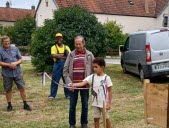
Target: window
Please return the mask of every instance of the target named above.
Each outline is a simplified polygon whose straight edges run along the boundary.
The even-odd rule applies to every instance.
[[[140,34],[136,35],[132,35],[130,38],[130,50],[143,50],[145,46],[146,37],[145,34]]]
[[[47,8],[48,6],[48,0],[45,0],[46,6]]]
[[[127,51],[129,48],[129,37],[128,37],[125,43],[124,47],[124,51]]]
[[[165,50],[169,50],[169,31],[165,31],[167,32],[163,32],[155,33],[151,34],[150,38],[149,41],[150,39],[151,48],[155,51]]]

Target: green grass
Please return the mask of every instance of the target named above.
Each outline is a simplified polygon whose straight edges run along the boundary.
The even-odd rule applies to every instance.
[[[49,128],[68,128],[69,126],[68,121],[69,101],[64,98],[63,92],[63,88],[60,87],[58,91],[57,99],[53,101],[48,101],[47,97],[49,93],[50,84],[50,80],[46,77],[46,86],[42,86],[41,81],[41,76],[38,76],[36,71],[29,61],[25,61],[21,66],[26,84],[27,100],[33,110],[32,112],[27,112],[22,109],[23,104],[18,91],[15,88],[13,92],[12,103],[15,111],[10,112],[6,112],[6,99],[3,92],[1,92],[0,99],[0,127],[5,128],[40,128],[44,127]],[[134,76],[130,74],[123,74],[120,65],[108,65],[104,72],[110,76],[114,84],[113,89],[113,97],[112,108],[110,111],[110,119],[114,128],[161,128],[153,125],[148,125],[144,124],[144,109],[143,90],[143,86],[138,77]],[[77,108],[76,107],[77,128],[80,128],[80,118],[81,110],[80,95],[79,97]],[[89,103],[89,124],[90,128],[93,128],[93,120],[91,104],[91,97]],[[102,121],[101,119],[101,128],[102,128]]]

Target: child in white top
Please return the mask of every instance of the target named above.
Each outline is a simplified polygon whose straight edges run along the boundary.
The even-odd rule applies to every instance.
[[[94,74],[91,75],[85,78],[82,82],[78,83],[73,83],[72,87],[73,86],[78,87],[87,85],[87,84],[91,85],[92,93],[92,104],[94,112],[94,122],[95,128],[99,128],[99,122],[102,110],[103,110],[103,101],[107,102],[106,103],[106,128],[111,128],[111,124],[109,119],[108,110],[110,110],[111,106],[112,96],[112,85],[113,85],[109,76],[105,74],[104,73],[104,69],[106,64],[105,63],[104,59],[100,58],[95,58],[93,62],[93,66]]]

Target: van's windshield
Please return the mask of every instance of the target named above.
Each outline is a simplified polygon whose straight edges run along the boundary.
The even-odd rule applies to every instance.
[[[151,48],[156,51],[162,50],[166,50],[169,49],[169,31],[167,31],[165,32],[153,33],[150,37],[149,41],[150,41]]]

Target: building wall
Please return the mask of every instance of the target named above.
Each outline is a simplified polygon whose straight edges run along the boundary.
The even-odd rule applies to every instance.
[[[8,26],[13,26],[14,24],[14,22],[10,22],[0,21],[0,25],[5,26],[3,27]]]
[[[108,15],[96,14],[96,16],[101,23],[105,23],[105,22],[113,20],[113,21],[117,21],[115,22],[123,27],[123,33],[130,33],[143,30],[151,29],[155,28],[156,24],[156,18],[150,18],[142,17],[126,16],[112,15]]]
[[[163,10],[162,11],[157,18],[140,17],[128,16],[111,15],[95,14],[98,19],[101,23],[104,23],[109,20],[109,21],[112,20],[116,21],[117,23],[118,24],[123,26],[123,32],[126,33],[130,33],[142,30],[147,30],[151,29],[162,28],[163,26],[162,27],[163,18],[163,14],[168,14],[169,6],[167,7]]]
[[[53,0],[48,0],[48,6],[46,6],[46,4],[45,0],[42,0],[41,4],[40,4],[36,14],[36,22],[38,27],[45,25],[44,24],[45,19],[52,19],[53,17],[53,12],[56,11],[57,8],[56,5],[55,5]]]
[[[141,17],[129,16],[110,15],[100,14],[95,14],[95,15],[98,19],[99,22],[104,23],[108,21],[109,19],[109,21],[113,20],[116,21],[119,25],[123,26],[123,33],[130,33],[143,30],[146,30],[160,28],[162,27],[163,15],[164,13],[168,13],[168,8],[165,8],[162,12],[158,17],[158,18]],[[53,12],[57,10],[57,6],[55,5],[54,0],[50,0],[47,8],[46,5],[45,0],[42,0],[42,1],[37,11],[36,16],[36,22],[38,27],[43,25],[45,19],[52,19],[53,17]]]
[[[167,6],[162,12],[162,14],[161,12],[157,19],[157,22],[156,26],[158,27],[162,26],[163,18],[164,13],[166,16],[169,12],[169,6]]]

